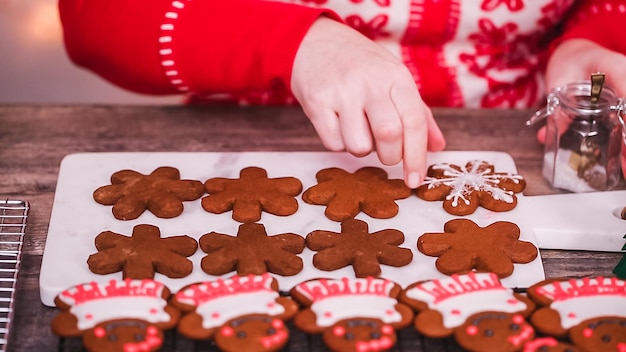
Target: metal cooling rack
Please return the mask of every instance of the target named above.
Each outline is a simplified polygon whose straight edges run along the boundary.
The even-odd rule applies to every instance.
[[[20,266],[23,242],[29,207],[28,202],[17,200],[0,200],[0,351],[6,351],[9,334],[14,308],[14,298],[17,276]]]

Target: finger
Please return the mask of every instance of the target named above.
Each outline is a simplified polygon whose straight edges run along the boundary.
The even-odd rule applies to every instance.
[[[612,53],[612,55],[607,55],[603,61],[602,66],[597,72],[606,72],[606,84],[610,87],[614,89],[617,96],[622,97],[626,96],[626,56],[618,53]]]
[[[542,127],[538,129],[537,134],[537,139],[541,144],[545,144],[546,134],[546,126],[542,126]]]
[[[378,157],[381,162],[386,165],[394,165],[398,163],[402,160],[403,148],[403,127],[402,122],[395,107],[389,99],[372,99],[366,105],[366,114],[373,137]]]
[[[444,136],[441,130],[435,120],[431,110],[427,107],[424,107],[428,110],[426,111],[428,130],[428,138],[427,151],[440,151],[444,149],[446,145],[446,141]]]
[[[426,171],[426,155],[428,140],[428,115],[430,111],[424,104],[416,89],[398,87],[391,90],[391,98],[395,106],[403,127],[403,156],[404,180],[408,187],[413,188],[417,188],[422,181]]]
[[[329,109],[310,107],[307,108],[303,106],[303,110],[308,117],[325,147],[332,151],[338,151],[345,150],[345,146],[342,135],[340,130],[339,119],[337,115],[333,110]]]
[[[339,128],[347,151],[352,154],[359,157],[365,156],[371,152],[373,148],[371,131],[366,117],[362,107],[358,104],[352,104],[349,106],[345,106],[338,110]]]

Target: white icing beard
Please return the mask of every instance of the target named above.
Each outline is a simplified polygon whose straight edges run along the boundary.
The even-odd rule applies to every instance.
[[[468,293],[446,299],[438,303],[428,302],[429,308],[438,311],[443,317],[443,325],[447,328],[454,328],[462,325],[472,314],[488,311],[494,311],[508,313],[513,313],[522,311],[526,309],[526,304],[514,297],[511,293],[506,290],[500,289],[496,290],[483,291]],[[411,290],[407,292],[407,296],[414,299],[422,301],[426,301],[425,293],[415,290]]]
[[[553,302],[550,307],[559,313],[561,320],[561,324],[564,329],[568,329],[576,325],[585,320],[605,316],[626,316],[626,299],[622,296],[587,296],[561,301]]]
[[[378,295],[358,294],[354,295],[335,296],[315,301],[311,306],[311,310],[316,314],[316,324],[321,327],[328,327],[343,319],[354,318],[376,318],[385,323],[399,322],[402,318],[401,314],[395,309],[396,299],[389,297],[385,297]]]
[[[168,313],[163,310],[166,305],[166,301],[160,298],[136,297],[117,297],[113,298],[105,298],[94,300],[70,307],[70,311],[78,320],[77,327],[82,330],[87,330],[104,321],[127,318],[132,319],[140,319],[150,323],[162,322],[166,322],[171,319]]]
[[[203,318],[202,326],[206,329],[211,328],[225,324],[229,320],[241,316],[249,314],[265,314],[273,316],[283,313],[285,308],[282,305],[275,302],[276,298],[278,297],[278,293],[274,291],[255,291],[257,292],[238,293],[234,295],[223,296],[209,301],[198,306],[196,313],[200,314]]]

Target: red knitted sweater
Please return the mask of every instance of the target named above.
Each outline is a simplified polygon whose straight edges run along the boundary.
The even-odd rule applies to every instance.
[[[534,105],[543,95],[543,68],[551,43],[570,38],[585,38],[626,54],[626,38],[619,34],[626,20],[626,0],[282,0],[59,0],[59,6],[67,51],[73,62],[128,90],[149,94],[185,94],[193,100],[224,100],[249,104],[277,104],[294,103],[289,90],[292,63],[299,45],[308,28],[320,16],[325,15],[348,24],[401,57],[414,76],[424,100],[431,106],[502,107],[525,107]]]

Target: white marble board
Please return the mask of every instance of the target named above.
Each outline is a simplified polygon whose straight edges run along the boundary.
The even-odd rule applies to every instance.
[[[258,166],[266,169],[270,178],[294,175],[302,181],[304,190],[316,184],[315,175],[320,169],[336,166],[352,172],[363,166],[377,166],[386,169],[390,178],[402,178],[402,166],[383,166],[373,154],[363,158],[357,158],[345,153],[319,152],[235,152],[231,153],[87,153],[67,155],[61,165],[42,264],[40,279],[40,295],[44,305],[53,306],[54,297],[61,291],[71,286],[90,281],[102,281],[122,277],[121,273],[98,275],[91,273],[86,263],[88,256],[96,252],[93,239],[101,232],[108,230],[129,236],[136,224],[151,224],[159,227],[163,237],[185,234],[198,239],[204,234],[212,231],[235,235],[240,224],[231,218],[232,213],[212,214],[203,210],[199,200],[184,203],[185,209],[181,216],[171,219],[159,219],[147,211],[136,220],[124,221],[116,220],[111,213],[111,207],[98,204],[92,198],[93,191],[101,186],[110,184],[110,177],[116,170],[131,169],[146,174],[161,166],[173,166],[180,170],[182,179],[194,179],[203,182],[212,177],[238,178],[240,170],[248,166]],[[456,217],[443,211],[441,202],[428,202],[413,196],[397,201],[401,210],[396,217],[389,219],[374,219],[361,213],[356,217],[368,222],[370,233],[389,228],[396,228],[405,234],[405,242],[400,246],[412,249],[414,256],[411,264],[400,268],[382,266],[382,276],[397,282],[404,287],[414,281],[445,277],[435,269],[435,258],[423,255],[416,249],[417,237],[426,232],[443,232],[444,223]],[[298,195],[299,209],[294,215],[283,217],[264,214],[259,222],[265,225],[268,235],[292,232],[304,236],[311,231],[320,229],[339,232],[340,224],[324,217],[325,207],[305,204]],[[478,159],[487,161],[495,165],[498,172],[517,172],[513,159],[506,153],[483,151],[447,151],[428,154],[428,163],[445,162],[464,165],[467,161]],[[508,212],[496,213],[480,208],[468,217],[483,227],[500,220],[516,222],[521,230],[521,239],[537,244],[533,229],[516,220],[525,217],[524,196],[519,194],[518,208]],[[352,267],[330,272],[316,270],[311,263],[314,252],[305,249],[301,256],[306,267],[299,275],[288,277],[276,276],[283,291],[308,278],[354,276]],[[514,274],[502,280],[507,287],[526,287],[545,278],[540,256],[528,264],[516,264]],[[215,278],[200,270],[200,261],[206,254],[199,249],[190,259],[194,262],[194,271],[190,276],[180,279],[170,279],[158,273],[155,278],[162,281],[174,292],[186,284]]]

